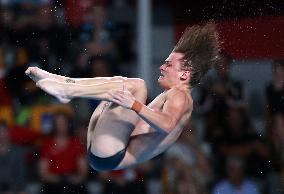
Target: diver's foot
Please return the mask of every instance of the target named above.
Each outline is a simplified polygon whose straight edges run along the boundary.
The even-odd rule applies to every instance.
[[[62,103],[66,103],[70,102],[71,98],[67,93],[66,90],[66,84],[58,82],[52,79],[46,78],[48,79],[42,79],[37,82],[37,86],[39,87],[46,92],[51,95],[55,97]]]
[[[51,78],[52,80],[53,76],[52,74],[37,67],[29,67],[25,72],[26,75],[30,77],[33,81],[37,82],[43,79],[50,78]]]

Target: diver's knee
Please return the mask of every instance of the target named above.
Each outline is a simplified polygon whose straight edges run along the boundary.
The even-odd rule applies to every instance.
[[[134,92],[138,90],[140,91],[143,90],[147,90],[146,82],[143,79],[139,78],[131,78],[127,80],[128,83],[130,87],[131,90],[132,88]]]
[[[114,81],[123,81],[127,79],[126,77],[120,76],[114,76],[114,78],[113,76],[111,80]]]
[[[138,85],[139,89],[147,89],[147,86],[145,80],[138,78],[137,77],[137,82],[136,80],[137,83],[137,87]]]

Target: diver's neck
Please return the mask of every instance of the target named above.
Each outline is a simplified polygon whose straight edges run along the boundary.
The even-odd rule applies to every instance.
[[[173,88],[176,88],[183,91],[187,91],[190,92],[191,90],[191,88],[189,84],[188,84],[180,83],[182,84],[177,84],[163,89],[166,91],[167,91]]]

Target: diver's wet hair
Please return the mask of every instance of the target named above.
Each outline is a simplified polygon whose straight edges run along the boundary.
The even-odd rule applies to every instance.
[[[187,69],[191,71],[191,76],[190,83],[191,87],[192,87],[199,83],[201,78],[204,76],[211,67],[216,65],[220,59],[219,54],[219,46],[218,35],[216,31],[216,26],[212,21],[204,25],[195,25],[191,27],[186,28],[178,42],[174,48],[173,52],[176,52],[184,54],[184,60],[182,64],[182,69]]]

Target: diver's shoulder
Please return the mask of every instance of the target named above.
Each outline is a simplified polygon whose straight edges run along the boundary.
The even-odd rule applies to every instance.
[[[184,99],[184,100],[189,102],[190,104],[192,101],[192,97],[189,91],[185,90],[182,90],[178,88],[171,88],[171,89],[167,91],[167,98],[173,98],[177,100],[181,100]]]
[[[191,95],[190,90],[186,89],[178,88],[179,87],[174,87],[170,89],[167,91],[168,96],[169,95],[177,95],[186,96],[191,98]]]

